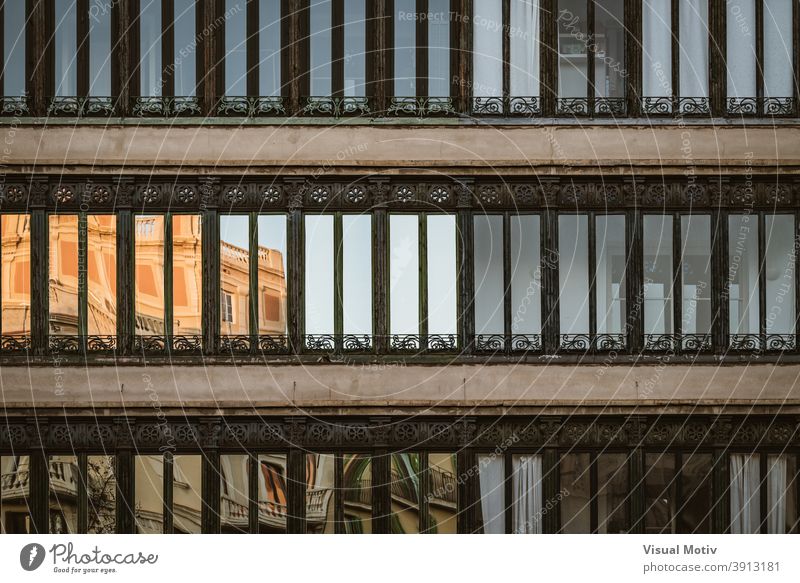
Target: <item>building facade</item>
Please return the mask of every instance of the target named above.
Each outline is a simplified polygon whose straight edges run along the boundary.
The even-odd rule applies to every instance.
[[[0,387],[5,411],[0,431],[3,532],[572,533],[797,533],[800,529],[800,370],[798,269],[800,134],[798,90],[800,7],[791,0],[28,0],[2,3],[2,114]]]

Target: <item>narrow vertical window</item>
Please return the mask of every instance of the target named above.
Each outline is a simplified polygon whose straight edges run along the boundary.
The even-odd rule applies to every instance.
[[[116,229],[116,215],[88,215],[87,220],[87,313],[88,325],[87,332],[89,336],[111,337],[116,335],[117,294],[116,277],[117,262]]]
[[[763,53],[764,113],[789,113],[793,110],[794,80],[794,49],[792,33],[796,7],[796,3],[791,0],[764,0],[763,17]]]
[[[612,108],[611,104],[618,104],[623,101],[626,93],[625,86],[627,74],[625,67],[625,51],[624,0],[605,0],[601,2],[595,2],[594,8],[595,12],[594,47],[594,90],[596,98],[598,98],[595,113],[616,113],[624,111],[618,107]]]
[[[198,39],[196,35],[196,0],[174,0],[174,46],[173,50],[174,60],[174,96],[196,96],[197,74],[196,60]]]
[[[139,34],[140,42],[139,51],[140,61],[139,65],[140,73],[140,94],[144,97],[160,97],[163,93],[162,68],[162,15],[161,0],[141,0],[140,4],[139,27]]]
[[[682,348],[689,350],[705,350],[711,347],[710,337],[712,322],[711,297],[711,220],[709,215],[689,215],[681,217],[681,267],[680,278],[682,303],[680,320]]]
[[[55,78],[55,96],[74,96],[78,94],[77,81],[78,55],[77,24],[77,8],[74,0],[55,0],[54,4]]]
[[[341,247],[343,254],[342,264],[343,268],[342,279],[343,332],[345,336],[345,350],[350,345],[355,346],[354,340],[358,337],[363,338],[372,334],[373,329],[372,316],[372,224],[370,215],[343,215],[342,220],[343,243]]]
[[[70,456],[61,455],[48,457],[49,483],[49,534],[78,534],[78,519],[77,506],[79,478],[77,456]]]
[[[201,220],[199,215],[172,215],[172,294],[173,324],[172,333],[175,338],[188,337],[193,348],[199,348],[199,338],[202,333],[201,319],[202,309],[202,258],[201,235]]]
[[[455,217],[451,215],[427,215],[427,300],[428,316],[427,327],[429,348],[452,348],[457,330],[457,274]]]
[[[113,6],[105,0],[92,0],[89,10],[89,83],[88,94],[93,97],[106,97],[112,95],[112,64],[111,23]]]
[[[759,455],[730,454],[730,507],[731,521],[730,530],[731,534],[756,534],[760,532],[761,503],[760,491],[761,483]]]
[[[678,103],[678,111],[683,114],[708,113],[710,109],[708,101],[709,91],[709,29],[708,0],[679,0],[679,43],[678,52],[679,68],[678,72],[679,78],[678,82],[680,99]]]
[[[642,92],[646,96],[645,111],[649,113],[658,109],[646,107],[651,103],[664,103],[667,108],[663,113],[672,112],[672,106],[671,99],[661,100],[656,98],[671,98],[673,94],[672,73],[672,0],[644,0],[642,4],[642,50],[643,65]]]
[[[511,269],[511,304],[510,308],[511,326],[511,349],[516,351],[540,349],[542,280],[540,242],[540,217],[536,215],[512,215],[510,219]]]
[[[332,0],[312,0],[309,8],[310,14],[310,90],[312,96],[330,96],[332,92],[332,10],[333,4]]]
[[[479,500],[479,515],[481,522],[480,532],[484,534],[505,534],[505,468],[503,456],[491,454],[478,456]]]
[[[250,264],[249,217],[245,215],[228,215],[220,218],[220,284],[221,288],[220,331],[222,335],[235,336],[247,336],[250,332]]]
[[[306,534],[329,534],[343,532],[344,524],[340,521],[337,509],[341,499],[342,492],[336,485],[340,470],[339,461],[343,458],[338,454],[330,454],[308,453],[306,457],[306,483],[307,487],[306,506]]]
[[[345,534],[369,534],[372,530],[371,510],[372,504],[372,460],[368,455],[360,454],[343,454],[343,487]]]
[[[222,534],[240,534],[249,532],[250,493],[249,488],[249,455],[234,455],[226,454],[220,456],[220,521]]]
[[[328,344],[335,332],[334,319],[334,217],[330,215],[306,215],[304,228],[305,236],[305,321],[306,347],[311,348],[322,348]],[[322,336],[324,340],[318,340],[316,336]],[[320,341],[324,342],[323,346],[318,346]]]
[[[420,532],[420,511],[422,503],[419,478],[421,473],[420,462],[420,457],[418,453],[400,453],[391,455],[391,490],[392,534],[412,534]]]
[[[281,0],[259,0],[259,31],[258,36],[259,58],[258,62],[259,82],[259,95],[275,97],[280,96],[282,87],[281,78],[281,25],[282,21],[281,8]]]
[[[225,0],[225,60],[224,64],[225,76],[225,96],[244,96],[248,95],[247,88],[248,59],[247,50],[248,41],[247,20],[248,16],[247,9],[248,0]]]
[[[570,453],[562,456],[559,464],[560,480],[561,487],[571,493],[560,501],[561,525],[560,533],[569,534],[587,534],[592,532],[591,517],[591,471],[592,465],[589,453]]]
[[[648,348],[668,349],[673,347],[671,337],[675,332],[673,321],[673,296],[672,292],[673,280],[673,218],[668,215],[647,215],[643,217],[644,255],[644,319],[645,345]]]
[[[512,503],[512,528],[514,534],[543,534],[543,486],[542,455],[513,455],[512,460],[512,490],[513,494]]]
[[[86,485],[88,502],[87,533],[92,534],[114,534],[116,527],[117,483],[115,469],[115,457],[103,455],[88,455],[87,460]]]
[[[201,483],[202,455],[175,455],[173,463],[173,477],[171,485],[172,491],[172,506],[170,510],[172,521],[172,531],[176,534],[200,534],[201,528],[202,489]]]
[[[366,22],[366,0],[344,0],[344,81],[343,92],[345,97],[351,97],[367,95],[366,67]]]
[[[2,305],[1,331],[4,341],[18,349],[28,348],[30,340],[31,306],[30,235],[30,216],[26,214],[2,214],[0,218],[0,235],[2,242]]]
[[[79,335],[79,293],[78,215],[49,215],[49,242],[50,246],[49,263],[49,334],[57,336],[61,335],[74,336]]]
[[[394,29],[394,45],[393,49],[394,61],[394,96],[399,97],[416,97],[417,93],[416,81],[417,77],[416,64],[416,48],[417,44],[416,31],[416,0],[395,0]]]
[[[450,11],[450,0],[428,0],[427,24],[428,30],[428,97],[446,98],[450,96],[450,28],[451,24]]]
[[[558,56],[559,60],[558,79],[559,111],[579,111],[586,112],[585,104],[589,79],[589,55],[586,40],[590,28],[587,16],[587,0],[558,0]],[[582,110],[578,105],[584,103]]]
[[[134,517],[136,534],[155,534],[164,533],[164,512],[165,508],[164,495],[164,474],[165,468],[164,457],[160,455],[137,455],[134,459],[134,489],[135,495],[134,506],[135,510]]]
[[[587,337],[590,333],[588,240],[588,217],[584,215],[560,215],[559,220],[558,240],[559,244],[559,306],[562,346],[569,346],[580,337]]]
[[[390,215],[390,289],[389,293],[390,321],[390,334],[397,336],[398,340],[420,335],[419,272],[419,221],[417,215]]]
[[[287,240],[286,215],[259,215],[258,220],[258,271],[257,288],[259,349],[263,351],[279,351],[287,348],[286,334],[288,317],[287,306],[287,279],[286,274]]]
[[[727,72],[727,93],[729,100],[729,111],[734,103],[754,102],[757,95],[757,82],[756,77],[757,55],[756,3],[762,0],[727,0],[727,46],[726,50]]]
[[[538,113],[538,97],[540,93],[540,50],[539,33],[540,29],[539,16],[540,11],[539,0],[516,0],[511,2],[510,13],[510,29],[508,33],[510,40],[510,113],[518,113],[522,112],[533,113]]]
[[[627,511],[630,496],[631,496],[628,478],[628,455],[621,453],[603,453],[596,457],[598,490],[595,502],[597,506],[598,524],[595,533],[606,534],[623,533],[627,532],[629,523]]]
[[[3,113],[13,112],[26,113],[28,109],[26,94],[26,32],[27,24],[26,7],[27,3],[19,0],[2,2],[2,13],[4,64],[2,72],[2,79],[4,102]]]
[[[135,218],[135,288],[134,292],[135,304],[135,329],[137,336],[166,336],[165,318],[165,294],[164,267],[165,217],[156,215],[140,215]]]
[[[676,530],[676,517],[680,509],[677,500],[677,492],[678,488],[676,455],[668,453],[646,453],[645,458],[645,477],[644,481],[645,499],[645,534],[674,534]]]
[[[473,94],[476,100],[473,108],[480,112],[489,102],[489,98],[502,98],[503,94],[503,19],[502,2],[477,2],[473,4],[473,77],[474,81]],[[502,113],[503,109],[501,101],[498,109],[492,113]]]
[[[732,346],[737,347],[760,347],[758,336],[760,332],[759,299],[760,282],[759,277],[759,228],[757,215],[730,215],[729,220],[729,272],[728,283],[729,305],[729,323]]]
[[[476,350],[501,350],[505,348],[505,316],[504,299],[505,295],[504,272],[503,215],[476,215],[474,219],[474,275]]]
[[[625,217],[621,215],[606,215],[596,217],[596,280],[595,287],[596,295],[598,344],[610,347],[619,347],[624,345],[625,340],[624,336],[626,316],[625,301],[625,271],[626,266],[625,247]]]
[[[764,217],[765,243],[765,282],[766,346],[768,350],[777,349],[794,348],[796,323],[795,305],[796,253],[794,216],[787,214],[769,215]]]

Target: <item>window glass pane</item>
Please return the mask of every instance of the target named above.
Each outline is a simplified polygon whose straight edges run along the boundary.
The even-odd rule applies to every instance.
[[[220,455],[220,509],[221,533],[226,534],[235,534],[249,532],[249,455]]]
[[[2,519],[0,523],[0,530],[4,534],[27,534],[31,532],[30,509],[30,491],[29,456],[11,456],[7,455],[0,458],[0,470],[2,474]]]
[[[456,468],[456,454],[452,453],[429,453],[427,473],[429,474],[430,494],[428,498],[428,505],[429,519],[428,532],[438,534],[455,534],[457,530],[457,491]]]
[[[671,52],[672,40],[671,20],[672,0],[643,0],[642,52],[643,62],[642,70],[643,74],[643,96],[668,97],[672,95],[672,56]]]
[[[49,329],[51,335],[78,335],[78,219],[77,215],[49,215],[49,224]]]
[[[708,20],[708,0],[679,0],[679,34],[680,42],[679,65],[680,95],[686,97],[708,97],[708,39],[709,35]]]
[[[372,334],[372,240],[370,215],[345,215],[342,217],[343,255],[343,330],[345,334]]]
[[[278,534],[286,532],[287,507],[286,460],[286,454],[266,454],[259,456],[259,488],[258,497],[259,533],[263,534],[267,533]]]
[[[201,220],[199,215],[173,215],[172,220],[173,250],[173,334],[177,336],[184,335],[201,335],[202,263]]]
[[[793,11],[792,0],[765,0],[764,5],[764,93],[765,97],[791,97],[793,93],[793,61],[792,22]]]
[[[247,94],[247,19],[246,0],[225,0],[225,61],[224,65],[225,75],[225,94],[229,96],[243,96]]]
[[[49,461],[49,534],[76,534],[78,530],[77,523],[77,508],[79,475],[77,465],[77,458],[73,456],[50,456]]]
[[[645,534],[674,534],[676,526],[677,502],[677,483],[676,460],[674,455],[665,453],[652,454],[648,453],[645,458],[646,469],[645,480]]]
[[[756,88],[756,39],[755,0],[727,0],[727,50],[726,54],[727,70],[727,96],[732,97],[755,97],[757,93]]]
[[[595,93],[598,97],[621,98],[625,97],[625,86],[626,78],[624,46],[625,40],[624,15],[624,0],[605,0],[601,2],[595,2],[595,60],[594,64],[595,74]]]
[[[263,335],[282,335],[286,333],[287,319],[286,243],[286,215],[259,215],[258,220],[258,299],[259,313],[258,334]]]
[[[475,330],[477,334],[504,334],[504,285],[503,262],[503,217],[499,215],[475,215],[474,221]]]
[[[363,96],[367,94],[366,83],[366,13],[365,0],[344,0],[344,96]]]
[[[597,330],[599,334],[620,334],[624,332],[626,315],[625,306],[625,217],[621,215],[608,215],[596,217],[596,276]]]
[[[479,532],[486,534],[505,534],[505,477],[504,460],[501,455],[494,453],[487,455],[478,455],[478,462],[480,497],[480,516],[483,523]]]
[[[77,95],[77,12],[75,0],[55,0],[53,13],[55,33],[54,37],[55,69],[54,83],[56,96],[72,96]]]
[[[163,495],[164,475],[164,461],[161,455],[143,455],[135,457],[135,483],[134,488],[135,492],[134,515],[137,534],[154,534],[163,533],[164,523],[164,499]]]
[[[26,42],[25,33],[27,20],[26,15],[26,2],[17,0],[3,2],[3,42],[4,46],[3,91],[5,96],[23,96],[26,92],[26,71],[25,67],[26,51]]]
[[[175,96],[194,96],[196,92],[196,57],[197,51],[196,24],[196,0],[173,0],[175,11],[174,33],[175,85]]]
[[[305,221],[305,334],[334,334],[334,248],[333,243],[334,217],[330,215],[306,215]]]
[[[430,334],[456,334],[457,318],[457,274],[455,217],[451,215],[428,215],[427,220],[427,252],[428,272],[427,276],[428,290],[428,330]]]
[[[202,506],[201,487],[202,455],[175,455],[173,465],[173,528],[175,534],[199,534],[201,530],[201,510]]]
[[[559,220],[559,306],[561,334],[589,334],[589,303],[588,244],[588,217],[584,215],[560,215]]]
[[[140,18],[139,22],[140,48],[140,92],[142,96],[161,96],[163,91],[162,80],[162,41],[161,0],[140,0]]]
[[[560,502],[561,512],[561,532],[567,534],[586,534],[591,532],[590,509],[590,458],[588,453],[562,455],[560,463],[560,482],[562,489],[566,490],[569,494],[563,497]]]
[[[630,490],[628,478],[627,454],[615,453],[613,454],[599,454],[596,459],[599,489],[597,495],[598,525],[598,533],[604,534],[625,533],[628,529],[627,505]]]
[[[116,317],[117,305],[116,270],[117,266],[116,245],[116,215],[88,215],[87,219],[88,283],[87,287],[88,303],[88,335],[116,336]]]
[[[766,215],[765,221],[766,255],[765,259],[766,279],[766,334],[795,334],[795,232],[794,217],[790,215]]]
[[[672,252],[673,238],[672,233],[673,221],[671,216],[653,215],[645,215],[643,219],[644,249],[644,330],[646,335],[674,334],[673,321],[672,287],[673,281],[673,256]]]
[[[540,253],[540,217],[536,215],[517,215],[510,218],[511,234],[511,316],[512,334],[539,334],[541,330],[541,276]]]
[[[588,23],[586,11],[587,7],[586,0],[559,0],[558,27],[558,34],[559,68],[558,72],[559,92],[559,97],[586,97],[588,84],[588,68],[587,47]],[[602,59],[595,65],[602,67]],[[598,82],[604,77],[597,77]]]
[[[115,456],[97,455],[88,455],[87,460],[87,482],[86,486],[88,498],[88,534],[110,534],[115,532],[116,526],[116,490],[117,486],[115,468]]]
[[[306,531],[310,534],[330,534],[335,532],[335,472],[336,460],[334,455],[328,454],[307,454],[306,472],[307,482],[306,507]]]
[[[473,75],[474,81],[473,92],[474,96],[494,97],[503,95],[503,31],[502,2],[474,2],[473,7]]]
[[[510,96],[539,96],[539,68],[540,58],[539,35],[539,0],[516,0],[511,2],[510,23]]]
[[[767,533],[772,534],[784,534],[791,533],[797,517],[796,490],[796,469],[795,456],[783,454],[781,455],[767,455],[767,464],[766,482],[767,494]]]
[[[418,215],[390,215],[390,334],[419,334],[419,222]]]
[[[429,0],[427,17],[428,21],[428,74],[429,78],[428,92],[430,97],[445,97],[450,96],[450,0]]]
[[[420,459],[418,453],[391,454],[391,530],[392,534],[419,533],[419,523],[420,487],[419,483],[420,469]]]
[[[281,40],[281,14],[280,10],[281,0],[259,0],[259,91],[261,96],[281,96],[281,66],[280,62]]]
[[[107,0],[91,0],[89,11],[90,77],[89,95],[94,96],[110,96],[112,92],[111,83],[112,56],[111,51],[111,8]]]
[[[332,67],[331,63],[332,37],[331,24],[332,12],[332,2],[328,0],[312,0],[310,7],[310,85],[311,95],[318,96],[327,96],[332,94]]]
[[[412,97],[416,95],[416,0],[395,0],[394,39],[394,95],[401,97]]]
[[[343,461],[343,490],[345,529],[346,534],[368,534],[372,532],[371,524],[372,510],[372,489],[371,460],[369,456],[358,454],[345,454]]]
[[[221,300],[220,308],[221,334],[228,335],[249,335],[249,321],[250,317],[249,294],[250,270],[249,217],[245,215],[229,215],[220,217],[220,248],[221,261],[220,270]]]
[[[542,455],[514,455],[512,471],[513,513],[513,533],[518,534],[541,534],[543,530],[542,520],[543,514]]]
[[[734,534],[758,534],[760,530],[761,518],[760,490],[761,486],[760,454],[730,454],[730,513],[731,517],[730,532]]]
[[[135,303],[136,333],[142,335],[165,335],[164,259],[164,216],[141,215],[135,218]]]
[[[30,285],[31,281],[30,266],[30,216],[25,214],[2,214],[0,218],[0,237],[2,237],[2,303],[2,335],[30,335]]]
[[[704,454],[693,453],[683,455],[683,462],[680,485],[683,503],[679,511],[678,534],[706,534],[711,532],[711,524],[710,520],[712,509],[711,486],[712,458],[710,454]]]
[[[746,215],[729,215],[729,317],[731,334],[759,334],[759,291],[758,224],[756,216]]]
[[[681,216],[681,240],[682,262],[681,270],[682,286],[682,301],[681,324],[683,334],[708,334],[711,330],[711,287],[710,283],[711,267],[711,246],[710,216],[706,215]]]

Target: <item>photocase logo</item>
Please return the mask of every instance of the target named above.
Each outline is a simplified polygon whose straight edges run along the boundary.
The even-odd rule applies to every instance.
[[[23,569],[27,571],[33,571],[40,567],[45,558],[45,550],[43,546],[37,543],[30,543],[23,547],[20,553],[20,563]]]

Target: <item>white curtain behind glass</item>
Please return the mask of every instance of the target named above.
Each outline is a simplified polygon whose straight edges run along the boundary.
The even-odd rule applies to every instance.
[[[512,0],[511,4],[510,25],[510,78],[510,96],[539,96],[539,64],[540,60],[539,43],[539,0]]]
[[[503,91],[502,82],[503,69],[502,62],[502,38],[503,32],[502,9],[502,3],[496,0],[491,2],[484,1],[474,2],[473,29],[473,95],[477,97],[486,97],[501,96]]]
[[[480,497],[484,534],[503,534],[505,530],[504,501],[504,466],[502,457],[495,455],[478,456]]]
[[[650,97],[667,97],[672,95],[671,52],[671,0],[643,0],[643,28],[642,32],[643,70],[643,95]]]
[[[767,509],[768,513],[767,520],[767,533],[772,534],[785,534],[786,530],[787,494],[787,456],[779,455],[769,455],[767,465]]]
[[[789,97],[793,96],[792,77],[793,62],[792,53],[793,49],[792,36],[792,0],[764,0],[764,64],[764,97]]]
[[[513,509],[513,532],[517,534],[542,534],[542,457],[538,455],[522,455],[513,457],[513,475],[512,484],[514,500]]]
[[[679,61],[680,95],[684,97],[708,97],[708,41],[709,37],[708,24],[708,5],[707,0],[680,0],[679,19],[680,54]]]
[[[755,0],[727,0],[727,93],[729,97],[743,98],[756,96],[756,39]]]
[[[730,490],[731,524],[730,533],[735,534],[755,534],[759,533],[760,515],[760,505],[759,490],[760,472],[758,456],[752,456],[733,453],[730,457]]]

